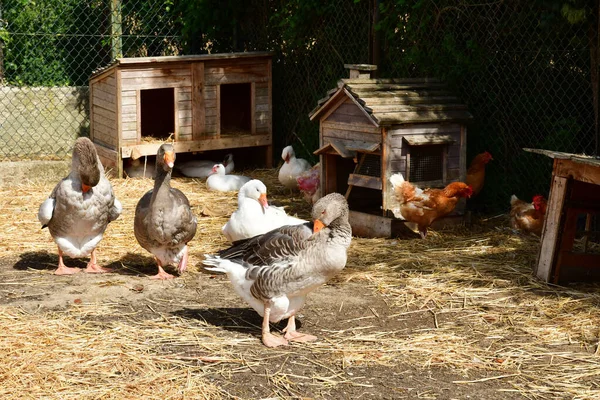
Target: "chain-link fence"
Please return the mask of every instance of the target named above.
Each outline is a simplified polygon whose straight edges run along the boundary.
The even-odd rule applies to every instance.
[[[551,160],[521,151],[524,146],[591,154],[595,151],[595,131],[592,72],[598,65],[590,60],[597,55],[597,4],[577,8],[577,2],[557,0],[540,1],[500,0],[414,0],[410,1],[354,0],[250,0],[206,1],[200,2],[164,0],[44,0],[35,3],[23,0],[4,0],[0,5],[0,151],[0,159],[65,157],[75,136],[88,134],[87,80],[94,69],[107,65],[117,55],[129,56],[168,55],[255,50],[274,50],[273,91],[275,157],[282,146],[293,143],[298,153],[315,161],[312,151],[318,146],[318,124],[308,121],[308,113],[339,79],[347,76],[344,63],[378,63],[380,77],[432,76],[444,79],[464,99],[475,118],[468,128],[468,158],[486,149],[493,154],[484,190],[473,203],[484,211],[506,210],[510,193],[529,200],[534,193],[548,194]]]

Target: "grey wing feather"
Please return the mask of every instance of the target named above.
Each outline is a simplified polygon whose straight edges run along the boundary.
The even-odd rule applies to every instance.
[[[300,251],[306,247],[308,238],[312,236],[311,222],[305,224],[284,226],[273,230],[262,235],[236,242],[229,248],[219,252],[219,256],[222,258],[242,261],[247,264],[254,265],[270,265],[297,255]]]

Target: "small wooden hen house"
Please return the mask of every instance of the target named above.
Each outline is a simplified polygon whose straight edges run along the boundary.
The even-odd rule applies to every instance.
[[[172,135],[176,152],[197,152],[237,148],[253,148],[257,157],[261,157],[267,167],[272,165],[272,95],[271,62],[272,52],[247,52],[239,53],[135,58],[119,58],[107,67],[93,73],[90,79],[90,135],[105,166],[113,169],[118,177],[122,176],[124,158],[155,155],[161,143]]]
[[[464,181],[466,177],[466,144],[467,132],[465,124],[472,116],[458,98],[451,94],[443,83],[434,79],[372,79],[369,72],[377,68],[372,65],[345,65],[350,71],[350,79],[339,80],[337,88],[330,90],[325,98],[319,100],[318,105],[309,115],[310,120],[320,120],[320,148],[314,153],[320,156],[321,168],[321,190],[323,195],[333,192],[345,194],[351,209],[351,222],[354,235],[370,237],[390,237],[406,229],[401,221],[394,218],[391,210],[398,205],[389,178],[392,174],[401,172],[407,180],[420,187],[443,187],[453,181]],[[454,213],[446,218],[446,222],[464,214],[465,201],[461,200]]]

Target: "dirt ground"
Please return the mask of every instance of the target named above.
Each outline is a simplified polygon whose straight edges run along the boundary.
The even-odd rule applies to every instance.
[[[201,257],[228,245],[218,231],[237,202],[235,194],[210,194],[200,181],[180,179],[173,184],[187,193],[200,221],[197,236],[191,244],[190,270],[171,281],[152,281],[147,276],[156,272],[152,258],[135,241],[132,230],[133,211],[138,198],[153,185],[149,180],[113,180],[113,185],[125,208],[122,217],[110,225],[99,247],[99,263],[114,272],[98,275],[53,276],[58,256],[47,230],[41,230],[36,218],[37,207],[50,192],[55,182],[41,176],[22,183],[0,186],[0,231],[3,235],[0,247],[0,395],[4,398],[206,398],[447,399],[600,398],[600,366],[596,352],[600,303],[596,287],[557,289],[538,283],[530,276],[537,243],[535,238],[518,237],[495,224],[445,232],[433,232],[429,239],[353,239],[346,270],[333,281],[312,293],[300,317],[300,330],[319,336],[319,341],[267,350],[260,342],[260,317],[237,297],[225,277],[202,272]],[[274,171],[256,172],[268,184],[271,202],[289,206],[287,211],[308,218],[309,207],[297,196],[290,196],[277,186]],[[66,260],[67,265],[84,267],[87,260]],[[564,319],[566,309],[577,322]]]

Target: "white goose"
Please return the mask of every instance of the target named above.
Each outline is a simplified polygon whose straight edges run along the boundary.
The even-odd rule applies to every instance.
[[[253,237],[270,231],[285,225],[297,225],[306,223],[308,221],[287,215],[283,209],[278,207],[269,206],[267,199],[267,189],[263,182],[255,179],[248,182],[242,186],[238,194],[238,208],[231,216],[229,220],[222,228],[222,232],[227,239],[232,242]]]
[[[100,273],[109,271],[97,265],[96,252],[96,247],[101,240],[109,222],[118,218],[122,211],[121,203],[116,199],[110,183],[104,174],[104,170],[93,143],[87,138],[83,137],[76,140],[74,145],[71,169],[69,175],[56,185],[49,198],[40,205],[38,216],[43,228],[47,226],[58,247],[58,267],[54,273],[60,275],[77,273],[80,269],[66,267],[63,261],[63,254],[77,258],[90,256],[90,260],[86,267],[85,271],[89,273]]]
[[[281,184],[290,190],[294,190],[298,188],[297,177],[305,171],[309,170],[311,166],[309,162],[303,159],[296,158],[295,153],[292,146],[286,146],[282,152],[282,158],[284,162],[279,171],[278,178]]]
[[[229,191],[237,191],[246,183],[251,179],[245,176],[237,175],[226,175],[226,170],[223,164],[217,164],[213,166],[211,175],[207,179],[206,184],[208,189],[210,190],[226,192]]]
[[[184,176],[198,178],[206,178],[211,175],[213,166],[219,163],[213,161],[207,160],[189,160],[191,161],[182,162],[177,168]],[[233,155],[230,153],[225,156],[222,164],[224,165],[226,174],[230,174],[234,171],[234,166]]]
[[[297,333],[295,322],[295,314],[303,307],[307,294],[323,284],[346,266],[347,250],[351,242],[351,229],[348,219],[348,204],[342,194],[332,193],[322,198],[314,205],[312,213],[314,221],[312,230],[309,224],[290,226],[284,226],[262,235],[238,242],[228,249],[220,251],[218,255],[205,255],[204,263],[208,270],[223,272],[227,274],[236,292],[263,317],[262,330],[262,341],[268,348],[287,344],[288,340],[302,342],[316,340],[315,336]],[[277,322],[288,317],[284,338],[270,334],[269,322]]]

